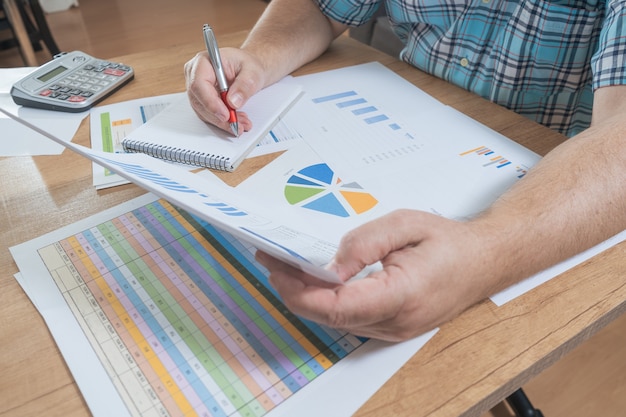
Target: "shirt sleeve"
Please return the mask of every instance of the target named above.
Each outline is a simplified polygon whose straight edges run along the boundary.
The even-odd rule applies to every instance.
[[[611,85],[619,85],[626,84],[626,2],[622,0],[607,0],[606,7],[606,16],[600,34],[598,48],[592,58],[591,63],[593,74],[593,89]]]
[[[350,26],[358,26],[370,20],[383,2],[383,0],[316,0],[322,13],[331,19]]]

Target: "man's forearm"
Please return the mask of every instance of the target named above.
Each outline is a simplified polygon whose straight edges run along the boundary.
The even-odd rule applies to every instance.
[[[328,47],[334,38],[346,28],[336,23],[332,23],[322,14],[317,5],[311,0],[272,0],[244,43],[242,49],[258,57],[264,65],[268,85],[275,82],[291,72],[322,54]]]
[[[626,117],[616,115],[605,120],[559,146],[543,158],[529,173],[526,177],[507,192],[486,212],[475,221],[479,226],[491,229],[494,237],[488,240],[486,245],[494,263],[500,272],[497,277],[492,277],[492,290],[499,290],[515,282],[582,251],[602,241],[626,228],[626,122]]]

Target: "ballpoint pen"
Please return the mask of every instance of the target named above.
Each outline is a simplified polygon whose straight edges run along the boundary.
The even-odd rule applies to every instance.
[[[228,90],[228,85],[222,64],[219,50],[213,30],[208,24],[204,24],[203,27],[204,38],[210,61],[216,75],[219,90],[222,100],[229,110],[229,121],[232,132],[235,136],[238,136],[238,123],[236,111],[228,104],[226,97]]]

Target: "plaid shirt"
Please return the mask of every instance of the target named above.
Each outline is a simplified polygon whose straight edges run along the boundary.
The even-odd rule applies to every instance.
[[[590,124],[594,89],[607,85],[626,84],[626,1],[620,0],[431,0],[318,0],[322,12],[332,19],[353,26],[366,23],[383,2],[396,32],[406,45],[400,55],[403,60],[423,70],[480,95],[572,137]]]

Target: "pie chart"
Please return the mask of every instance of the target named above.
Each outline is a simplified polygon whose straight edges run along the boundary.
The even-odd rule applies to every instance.
[[[288,179],[284,191],[285,198],[289,204],[340,217],[348,217],[366,212],[378,204],[377,199],[367,192],[357,182],[343,183],[329,166],[323,162],[302,169]]]

